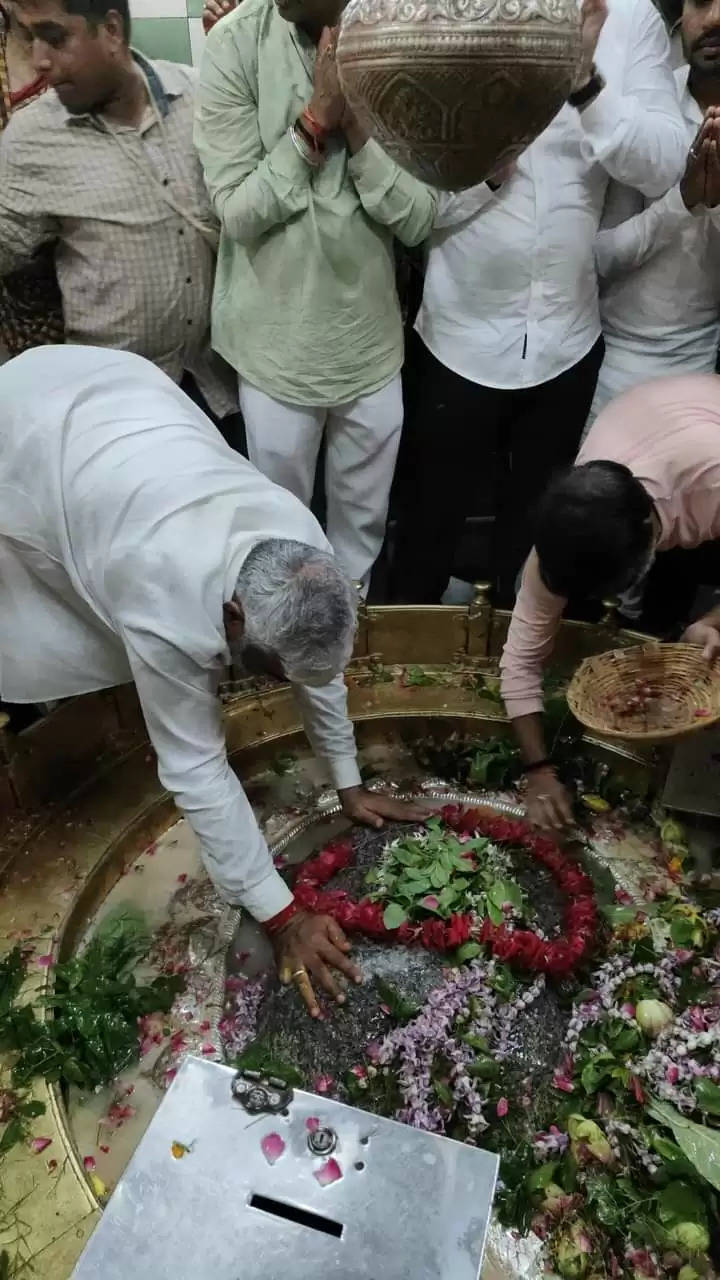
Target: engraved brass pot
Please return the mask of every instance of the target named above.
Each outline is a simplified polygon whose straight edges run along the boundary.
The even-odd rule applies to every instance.
[[[350,0],[343,16],[337,54],[342,84],[347,98],[358,117],[394,159],[415,176],[441,189],[460,190],[482,182],[496,169],[514,160],[551,121],[569,94],[580,59],[580,27],[577,0]]]

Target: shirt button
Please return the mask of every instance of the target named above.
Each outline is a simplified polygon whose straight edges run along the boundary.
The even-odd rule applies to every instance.
[[[178,229],[178,234],[181,236],[185,235],[184,234],[184,227],[183,229],[182,227]]]
[[[161,183],[165,186],[169,185],[169,181],[170,181],[168,177],[164,177]]]
[[[193,320],[189,319],[187,320],[187,324],[189,327],[192,326],[192,321]]]
[[[188,285],[192,283],[192,280],[190,276],[187,276],[185,281]]]

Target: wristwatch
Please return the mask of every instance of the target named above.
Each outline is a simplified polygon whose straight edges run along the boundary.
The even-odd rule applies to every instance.
[[[593,64],[589,80],[579,89],[570,93],[567,100],[570,105],[579,110],[588,105],[602,91],[606,83],[602,75]]]

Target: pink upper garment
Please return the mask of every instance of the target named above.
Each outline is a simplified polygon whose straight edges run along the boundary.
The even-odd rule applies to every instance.
[[[653,380],[617,398],[599,415],[577,457],[577,464],[603,458],[627,465],[654,501],[661,526],[660,551],[677,546],[690,548],[720,536],[720,378],[710,373]],[[537,555],[534,548],[526,563],[501,661],[502,692],[510,718],[542,711],[542,667],[552,651],[554,639],[566,600],[549,592],[540,579]]]

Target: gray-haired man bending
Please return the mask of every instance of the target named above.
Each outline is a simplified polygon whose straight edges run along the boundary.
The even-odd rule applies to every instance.
[[[208,871],[225,899],[244,906],[271,933],[280,969],[294,976],[312,1014],[318,1012],[309,974],[342,1000],[327,966],[359,979],[342,932],[329,917],[307,915],[295,908],[291,893],[275,869],[246,797],[228,762],[216,686],[231,654],[250,669],[275,673],[293,683],[311,743],[328,766],[347,816],[379,826],[384,818],[419,817],[419,809],[366,793],[361,786],[342,673],[352,649],[355,614],[353,590],[336,565],[321,529],[307,509],[230,449],[209,421],[159,369],[135,354],[77,346],[33,349],[0,368],[0,696],[11,702],[44,702],[135,680],[161,776],[197,835]]]

